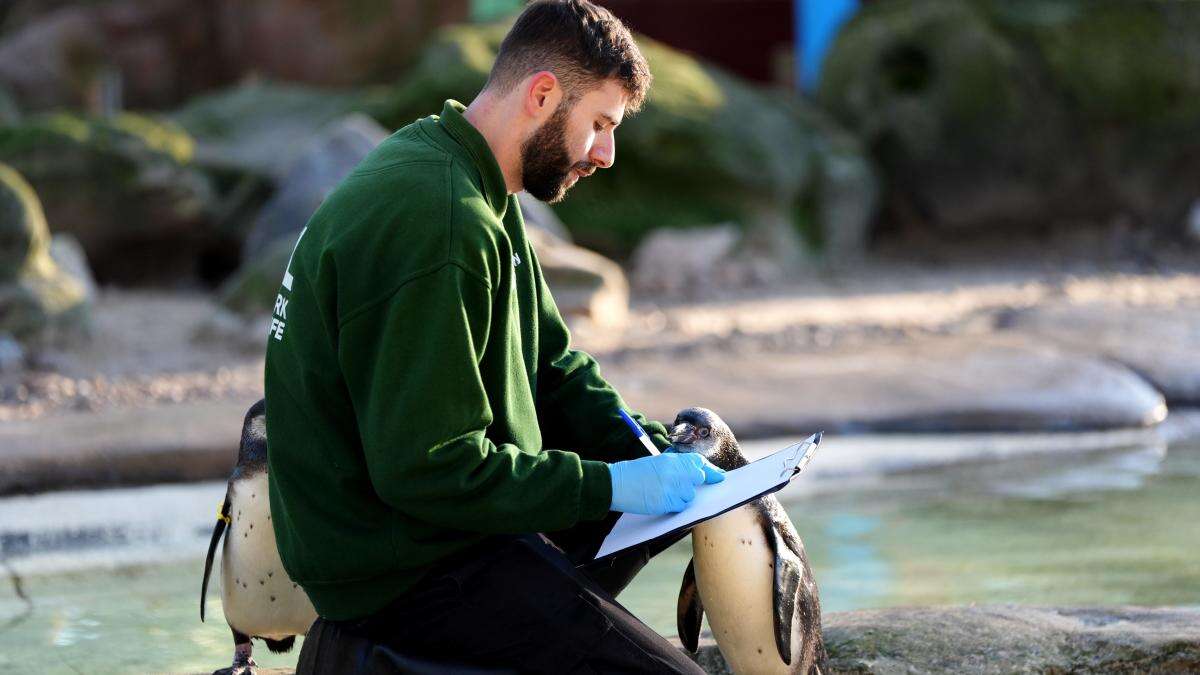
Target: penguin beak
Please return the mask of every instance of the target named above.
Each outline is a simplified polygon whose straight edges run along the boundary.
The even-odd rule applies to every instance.
[[[682,423],[674,426],[669,435],[670,439],[674,445],[688,445],[692,443],[696,440],[695,428],[691,425],[686,423]]]

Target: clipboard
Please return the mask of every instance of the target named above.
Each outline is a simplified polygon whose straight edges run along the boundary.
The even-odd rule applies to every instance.
[[[780,490],[805,468],[816,452],[824,434],[819,431],[808,438],[737,469],[727,472],[725,480],[719,483],[698,485],[695,499],[683,512],[655,516],[630,513],[622,514],[600,546],[592,562],[599,561],[650,540],[687,530],[704,521],[716,517],[766,495]]]

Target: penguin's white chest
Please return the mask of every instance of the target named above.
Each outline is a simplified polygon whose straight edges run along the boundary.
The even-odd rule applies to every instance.
[[[305,634],[317,615],[304,590],[291,581],[283,569],[275,540],[269,505],[267,473],[263,472],[254,477],[234,482],[231,488],[230,524],[225,537],[222,559],[222,598],[224,614],[231,627],[247,635],[281,639],[297,634]]]
[[[759,673],[790,672],[789,666],[780,658],[775,640],[773,614],[774,600],[774,553],[764,533],[759,514],[751,504],[697,526],[692,532],[693,556],[698,591],[713,634],[726,660],[735,673]]]

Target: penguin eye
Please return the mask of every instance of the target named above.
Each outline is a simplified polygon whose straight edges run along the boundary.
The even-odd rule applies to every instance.
[[[701,427],[699,430],[699,436],[702,438],[706,438],[709,436],[710,432],[709,428],[705,427]]]

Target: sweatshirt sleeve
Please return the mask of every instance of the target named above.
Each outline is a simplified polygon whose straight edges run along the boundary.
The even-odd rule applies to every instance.
[[[583,460],[573,452],[546,449],[534,455],[510,444],[496,445],[484,435],[493,418],[478,366],[488,336],[492,297],[487,281],[451,261],[406,281],[387,299],[344,320],[338,334],[339,359],[357,418],[371,484],[384,502],[410,517],[443,527],[490,533],[518,533],[564,529],[581,520],[597,520],[608,513],[612,487],[606,464]]]
[[[586,459],[613,462],[647,456],[646,450],[619,416],[618,410],[627,406],[618,393],[602,376],[599,365],[591,355],[583,351],[571,349],[569,331],[559,312],[531,247],[532,258],[539,266],[537,274],[539,286],[539,371],[537,387],[538,414],[546,443],[555,447],[569,447]],[[666,428],[662,423],[649,420],[639,412],[629,411],[631,415],[645,430],[656,447],[663,450],[670,446]]]

